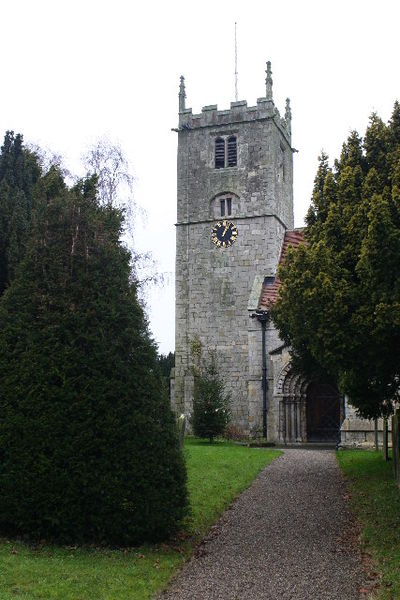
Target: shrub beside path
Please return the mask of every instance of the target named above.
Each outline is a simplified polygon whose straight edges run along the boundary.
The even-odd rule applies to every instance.
[[[344,481],[333,452],[324,450],[290,449],[266,468],[225,514],[196,553],[172,582],[168,590],[160,596],[160,600],[356,600],[366,597],[361,592],[364,576],[357,540],[357,531],[346,506]]]

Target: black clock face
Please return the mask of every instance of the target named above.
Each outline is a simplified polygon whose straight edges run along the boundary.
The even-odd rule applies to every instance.
[[[211,238],[213,243],[218,247],[224,248],[232,246],[238,235],[238,230],[236,226],[231,222],[227,220],[223,220],[216,223],[212,230]]]

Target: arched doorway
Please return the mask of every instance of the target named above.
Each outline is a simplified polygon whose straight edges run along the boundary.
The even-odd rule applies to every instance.
[[[306,401],[307,441],[314,442],[338,442],[341,422],[342,422],[344,406],[343,407],[344,400],[335,387],[327,383],[313,382],[307,386]]]
[[[279,441],[284,444],[293,443],[301,443],[307,441],[306,426],[306,390],[308,382],[299,374],[292,369],[291,363],[287,363],[281,371],[274,393],[279,409]]]
[[[277,404],[279,419],[279,441],[284,444],[314,442],[333,444],[340,442],[340,429],[344,416],[344,398],[340,394],[335,386],[325,382],[309,381],[292,369],[290,361],[282,369],[274,389],[274,397]]]

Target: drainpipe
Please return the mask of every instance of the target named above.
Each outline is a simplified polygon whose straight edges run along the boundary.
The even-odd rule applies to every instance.
[[[263,402],[263,437],[267,439],[267,376],[266,353],[266,326],[269,321],[269,315],[268,311],[257,311],[251,315],[251,318],[256,318],[261,323],[262,331],[262,380]]]

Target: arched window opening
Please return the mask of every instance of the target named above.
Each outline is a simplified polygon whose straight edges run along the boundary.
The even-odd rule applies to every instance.
[[[232,167],[237,165],[237,140],[235,136],[230,136],[227,141],[228,167]]]
[[[230,216],[232,215],[232,198],[230,197],[225,197],[220,199],[220,215],[221,217]]]
[[[223,192],[213,197],[210,202],[210,217],[213,219],[228,218],[233,217],[238,214],[238,211],[240,199],[232,192]]]
[[[215,141],[215,168],[224,168],[225,166],[225,140],[222,138],[217,138]]]

